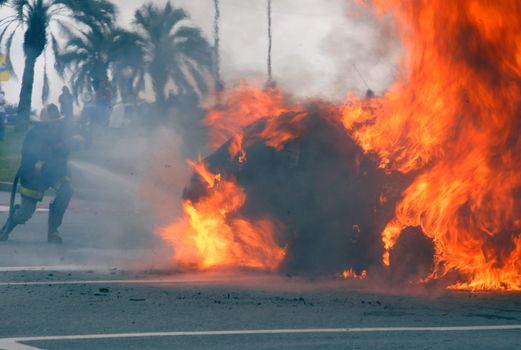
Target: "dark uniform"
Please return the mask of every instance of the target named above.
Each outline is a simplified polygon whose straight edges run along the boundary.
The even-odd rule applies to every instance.
[[[28,132],[25,138],[22,150],[22,158],[19,171],[20,185],[20,193],[22,197],[21,205],[16,206],[12,215],[0,233],[0,240],[7,240],[11,231],[19,224],[23,224],[31,218],[37,207],[37,203],[43,199],[44,193],[48,188],[53,188],[56,194],[54,200],[50,203],[48,223],[48,241],[52,243],[62,243],[58,230],[73,193],[73,189],[70,182],[68,167],[68,159],[70,151],[79,148],[81,140],[69,133],[60,117],[58,110],[55,105],[49,105],[47,109],[48,121],[37,125]]]

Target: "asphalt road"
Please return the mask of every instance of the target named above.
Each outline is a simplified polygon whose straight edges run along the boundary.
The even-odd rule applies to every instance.
[[[62,227],[65,245],[52,247],[45,242],[46,213],[39,213],[27,224],[15,231],[10,241],[0,244],[0,349],[311,349],[521,349],[521,294],[482,294],[437,292],[370,290],[362,282],[335,280],[302,280],[292,277],[232,272],[192,275],[177,273],[168,269],[168,249],[150,234],[145,234],[149,225],[130,200],[118,205],[74,199]],[[6,194],[0,194],[0,205],[7,203]],[[0,212],[0,221],[6,217]]]
[[[47,245],[47,208],[52,197],[45,197],[39,207],[39,211],[24,225],[17,227],[12,233],[8,242],[0,243],[0,266],[23,266],[56,265],[104,267],[123,266],[127,268],[142,267],[145,261],[147,266],[163,266],[171,252],[161,241],[150,232],[154,224],[139,206],[139,200],[134,198],[116,198],[100,200],[85,200],[73,198],[63,221],[60,231],[65,243],[60,246]],[[2,226],[7,218],[9,195],[5,192],[0,192],[0,221]]]

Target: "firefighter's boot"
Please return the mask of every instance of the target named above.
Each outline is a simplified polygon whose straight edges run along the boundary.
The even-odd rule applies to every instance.
[[[56,204],[56,199],[50,203],[49,207],[48,228],[48,236],[47,238],[49,243],[60,244],[63,242],[62,238],[60,237],[58,229],[61,224],[64,212],[59,211]]]
[[[0,231],[0,241],[6,241],[10,238],[9,237],[10,234],[17,225],[13,219],[13,215],[10,215],[7,221],[4,225]],[[15,211],[19,209],[19,205],[15,205],[14,211]]]
[[[69,182],[64,182],[59,188],[56,193],[55,199],[51,202],[49,207],[48,228],[48,242],[50,243],[61,244],[63,241],[59,233],[58,229],[62,223],[63,218],[66,210],[69,204],[73,192],[72,187]]]
[[[60,235],[58,230],[54,230],[54,231],[48,233],[48,243],[55,244],[62,244],[63,242],[63,240]]]
[[[0,241],[7,241],[10,234],[17,225],[25,224],[32,216],[36,209],[37,204],[37,200],[32,199],[28,198],[22,196],[22,200],[21,205],[14,205],[13,211],[8,220],[0,232]]]
[[[1,242],[6,241],[9,239],[9,236],[12,231],[16,226],[16,224],[14,224],[12,219],[9,217],[7,221],[4,225],[0,231],[0,240]]]

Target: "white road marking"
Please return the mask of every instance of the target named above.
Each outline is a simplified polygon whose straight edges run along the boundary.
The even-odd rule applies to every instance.
[[[67,265],[50,265],[48,266],[0,266],[0,272],[19,272],[42,271],[87,271],[104,272],[114,270],[119,270],[119,267],[111,267],[89,266]]]
[[[0,282],[0,286],[28,286],[51,285],[87,285],[110,284],[171,284],[194,283],[217,282],[229,282],[231,279],[215,278],[201,278],[199,279],[135,279],[113,280],[75,280],[53,281],[55,280],[47,281],[38,281],[16,282]],[[234,277],[234,281],[239,280]],[[247,280],[246,278],[240,280]]]
[[[511,325],[466,326],[416,327],[377,327],[355,328],[321,328],[297,329],[236,330],[202,331],[157,332],[143,333],[92,334],[86,335],[50,336],[6,338],[0,339],[0,349],[7,350],[36,350],[41,348],[20,344],[22,342],[45,341],[84,340],[116,339],[127,338],[196,336],[248,335],[290,334],[323,333],[358,333],[381,332],[438,332],[461,331],[487,331],[510,330],[521,330],[521,324],[513,324]]]
[[[0,206],[0,213],[8,213],[9,211],[9,206],[1,205]],[[37,208],[36,211],[36,213],[48,212],[50,210],[47,208]]]

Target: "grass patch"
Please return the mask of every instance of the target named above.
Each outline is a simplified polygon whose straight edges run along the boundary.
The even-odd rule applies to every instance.
[[[21,132],[15,134],[13,126],[6,126],[4,141],[0,141],[0,181],[5,181],[10,182],[13,180],[19,165],[21,157],[21,150],[25,134]]]

